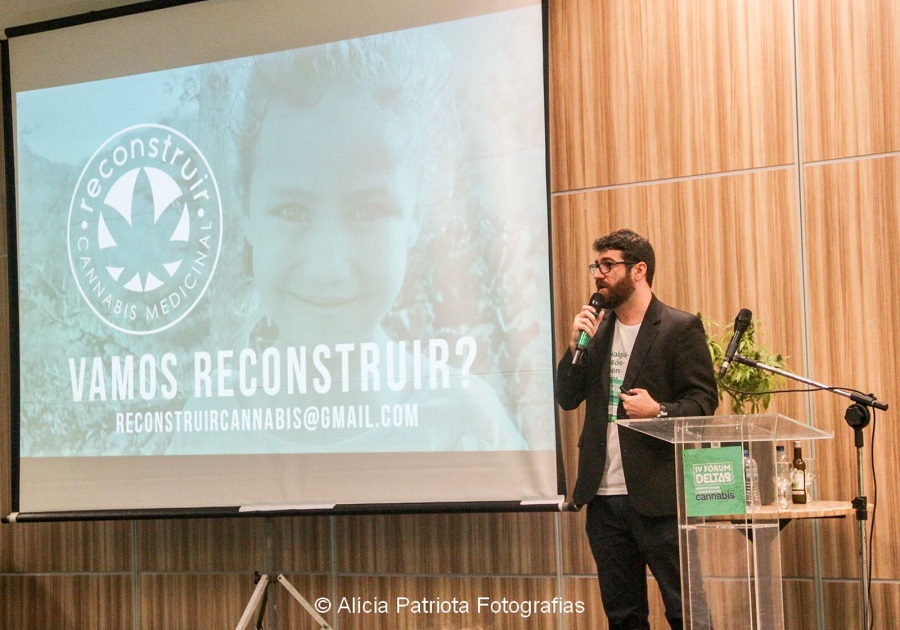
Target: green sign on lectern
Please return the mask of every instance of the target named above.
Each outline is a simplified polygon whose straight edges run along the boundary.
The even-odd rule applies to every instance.
[[[684,486],[686,511],[688,516],[706,516],[740,514],[746,513],[742,449],[738,446],[695,449],[687,449],[683,450]]]

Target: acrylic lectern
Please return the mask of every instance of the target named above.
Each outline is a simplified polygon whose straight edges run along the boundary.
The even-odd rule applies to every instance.
[[[618,424],[673,444],[676,452],[677,498],[682,577],[684,629],[696,630],[714,628],[718,630],[781,630],[785,628],[782,595],[782,573],[779,535],[782,510],[777,505],[775,489],[775,445],[787,442],[787,453],[792,453],[790,442],[830,438],[834,435],[779,414],[759,414],[631,420],[617,420]],[[744,449],[758,466],[759,504],[746,497]]]

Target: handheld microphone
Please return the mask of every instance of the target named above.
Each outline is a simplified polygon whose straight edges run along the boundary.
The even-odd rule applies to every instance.
[[[590,336],[585,331],[581,331],[576,342],[576,350],[573,358],[572,365],[575,365],[579,363],[585,351],[590,338]],[[598,291],[590,297],[589,305],[594,308],[594,315],[597,316],[602,307],[603,297]]]
[[[742,308],[737,315],[733,327],[733,335],[727,347],[722,365],[719,371],[719,379],[723,378],[737,353],[740,342],[751,322],[752,314],[750,310]]]

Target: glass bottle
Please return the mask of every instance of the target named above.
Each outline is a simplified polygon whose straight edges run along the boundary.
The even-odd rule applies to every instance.
[[[806,504],[808,498],[807,494],[806,473],[806,465],[802,456],[802,446],[800,441],[793,441],[794,454],[792,476],[792,500],[794,504]]]

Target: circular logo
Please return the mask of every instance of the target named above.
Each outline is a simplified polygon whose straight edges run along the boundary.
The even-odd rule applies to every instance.
[[[80,175],[70,204],[67,241],[70,267],[82,296],[96,315],[113,329],[132,334],[147,335],[166,330],[187,316],[203,296],[213,276],[220,253],[222,237],[222,203],[215,177],[205,157],[193,142],[174,129],[156,123],[130,127],[113,135],[94,153]]]

